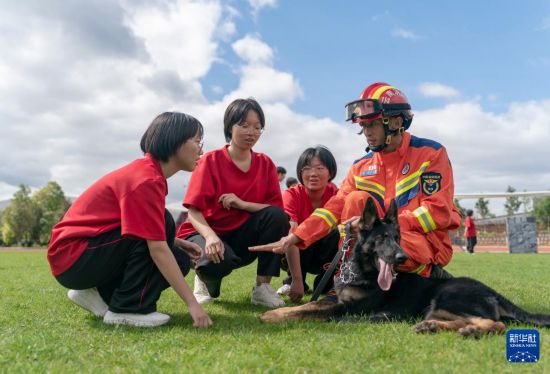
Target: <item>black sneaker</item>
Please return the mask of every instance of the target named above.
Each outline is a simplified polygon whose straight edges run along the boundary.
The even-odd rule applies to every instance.
[[[449,279],[454,277],[453,276],[439,265],[432,265],[432,270],[430,276],[430,278]]]

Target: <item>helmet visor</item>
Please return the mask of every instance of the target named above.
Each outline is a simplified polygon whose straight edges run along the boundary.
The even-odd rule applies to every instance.
[[[346,121],[358,122],[362,119],[366,119],[370,117],[376,116],[382,112],[382,108],[378,100],[372,99],[361,99],[348,103],[345,107]]]

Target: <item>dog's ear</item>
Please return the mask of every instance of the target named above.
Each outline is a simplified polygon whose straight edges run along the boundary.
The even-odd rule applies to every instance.
[[[368,197],[359,222],[359,225],[362,230],[371,230],[374,224],[379,218],[378,211],[373,199],[370,197]]]
[[[396,202],[396,200],[392,198],[389,208],[386,213],[384,218],[384,222],[391,224],[397,227],[398,227],[398,210]]]

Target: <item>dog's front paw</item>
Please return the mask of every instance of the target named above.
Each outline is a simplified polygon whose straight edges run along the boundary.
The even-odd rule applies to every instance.
[[[439,329],[437,322],[432,320],[424,320],[416,325],[415,328],[415,332],[418,333],[436,333]]]
[[[284,321],[287,314],[287,313],[284,312],[289,308],[280,308],[272,310],[271,310],[263,314],[260,318],[262,322],[271,323],[276,323]]]
[[[476,326],[472,325],[468,325],[464,327],[459,329],[458,330],[458,334],[459,334],[465,338],[473,338],[478,339],[481,337],[482,333],[481,329]]]

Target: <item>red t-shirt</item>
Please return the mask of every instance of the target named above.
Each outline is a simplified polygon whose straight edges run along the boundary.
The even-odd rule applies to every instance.
[[[290,217],[290,220],[298,223],[299,224],[309,217],[314,210],[304,185],[300,184],[287,189],[283,193],[284,208],[286,212]],[[321,207],[323,207],[328,200],[338,192],[337,186],[329,182],[322,197]]]
[[[186,194],[183,201],[183,205],[188,208],[193,207],[201,211],[210,227],[219,235],[233,231],[243,225],[250,218],[250,212],[238,209],[233,209],[226,210],[218,200],[221,194],[232,193],[244,201],[283,207],[282,198],[276,168],[271,159],[266,154],[251,152],[252,156],[250,168],[246,173],[241,170],[233,163],[226,146],[224,148],[209,152],[202,156],[190,179]],[[184,239],[196,231],[188,220],[179,228],[177,236]]]
[[[166,241],[164,210],[165,206],[165,199],[168,191],[167,184],[158,161],[148,154],[143,158],[138,159],[125,166],[106,175],[97,181],[77,198],[60,222],[53,228],[47,255],[53,275],[58,275],[63,273],[75,263],[85,250],[90,239],[121,226],[122,236],[161,241]]]
[[[466,235],[466,237],[473,237],[477,236],[474,220],[469,216],[468,215],[465,219]]]

